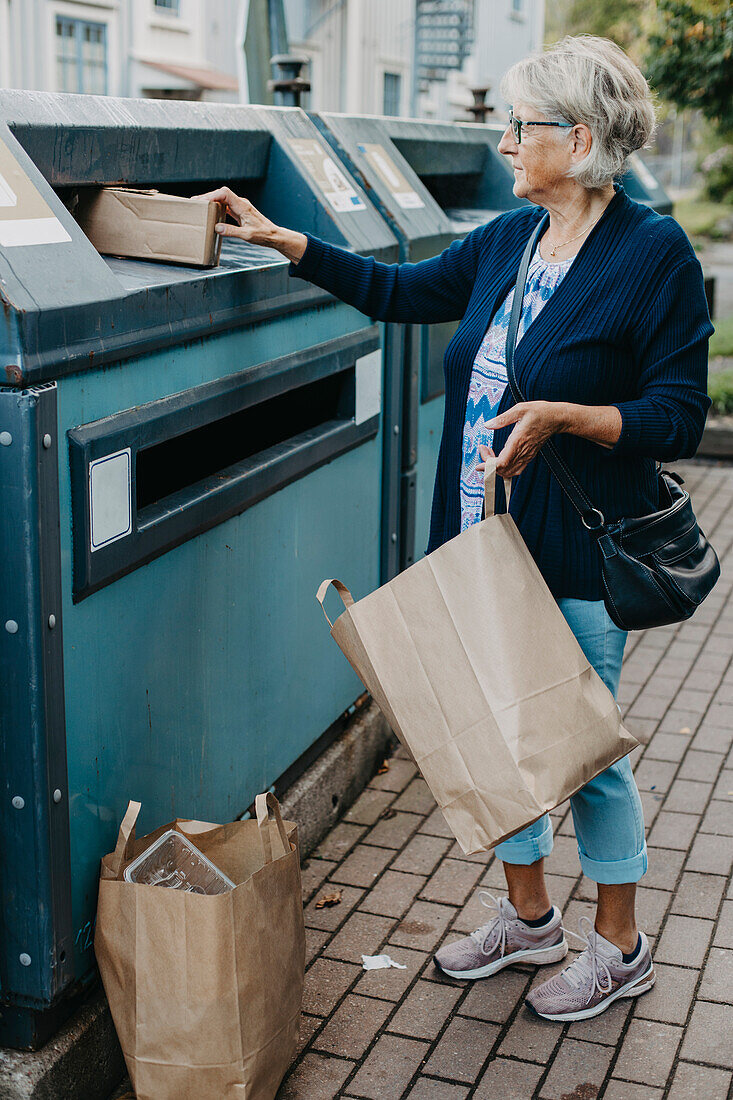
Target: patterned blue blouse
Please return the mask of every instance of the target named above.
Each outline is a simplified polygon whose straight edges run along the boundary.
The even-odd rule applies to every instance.
[[[483,504],[483,475],[474,468],[481,460],[478,449],[480,445],[492,447],[494,431],[484,426],[497,415],[504,390],[508,383],[505,357],[507,333],[514,294],[513,287],[496,313],[485,335],[474,362],[470,383],[464,424],[460,484],[461,532],[481,519]],[[558,263],[548,263],[536,252],[528,270],[523,306],[517,337],[517,345],[529,325],[538,314],[562,280],[572,264],[574,257]]]

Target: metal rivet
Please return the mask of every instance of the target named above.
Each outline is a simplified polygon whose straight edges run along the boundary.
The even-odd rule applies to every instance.
[[[26,953],[21,953],[19,957],[20,964],[25,967],[31,966],[31,957]]]
[[[0,433],[0,445],[7,447],[11,445],[13,440],[11,433],[4,431]]]
[[[53,793],[53,800],[56,804],[60,803],[62,798],[62,794],[61,790],[57,788]]]
[[[22,796],[17,795],[12,798],[12,803],[13,807],[19,810],[24,808],[25,802]]]
[[[8,620],[5,624],[5,628],[8,633],[13,634],[17,633],[19,628],[17,622],[13,620]]]
[[[394,425],[393,430],[393,431],[395,435],[399,435],[400,430],[399,425]]]
[[[392,543],[396,543],[397,541],[397,534],[393,532],[391,535],[391,539]]]
[[[43,445],[45,449],[49,449],[52,444],[52,438],[50,434],[46,433],[43,437]]]
[[[50,614],[48,618],[48,625],[49,629],[54,629],[56,625],[56,618],[54,614]]]

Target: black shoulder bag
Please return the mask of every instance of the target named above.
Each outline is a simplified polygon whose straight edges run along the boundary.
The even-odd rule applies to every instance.
[[[716,553],[699,528],[689,496],[679,475],[658,469],[659,510],[651,514],[607,523],[601,511],[593,505],[558,452],[551,440],[540,449],[540,453],[579,515],[590,536],[595,537],[602,556],[602,575],[606,608],[613,622],[623,630],[642,629],[669,624],[687,619],[713,588],[720,575],[720,565]],[[508,380],[516,403],[525,402],[514,373],[514,354],[528,268],[534,249],[547,223],[546,215],[538,225],[525,250],[518,274],[507,336],[506,361]]]

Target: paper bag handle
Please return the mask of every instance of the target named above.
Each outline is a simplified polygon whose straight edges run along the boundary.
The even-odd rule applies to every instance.
[[[265,864],[271,863],[273,859],[271,836],[268,822],[273,819],[276,823],[280,839],[283,846],[283,854],[289,854],[291,849],[281,814],[279,803],[272,792],[256,795],[255,805],[256,815]]]
[[[485,460],[484,479],[484,502],[483,519],[495,515],[495,498],[496,468],[498,460],[496,457],[489,457]],[[512,479],[502,478],[504,485],[506,500],[506,507],[508,513],[511,496],[512,486]]]
[[[322,582],[317,591],[316,598],[321,606],[328,623],[331,628],[334,626],[325,609],[324,604],[325,595],[330,585],[332,585],[340,595],[346,608],[352,606],[355,601],[350,591],[343,583],[336,579],[327,579]]]
[[[127,809],[120,826],[116,846],[108,865],[118,878],[123,863],[131,859],[134,854],[134,847],[136,836],[136,823],[141,807],[141,802],[129,801]]]

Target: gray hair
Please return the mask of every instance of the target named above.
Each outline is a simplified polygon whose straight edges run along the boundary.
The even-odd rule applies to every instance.
[[[581,162],[569,170],[569,174],[585,187],[596,188],[606,184],[623,171],[627,158],[631,153],[648,145],[654,133],[656,120],[650,88],[641,71],[619,46],[607,39],[590,35],[569,36],[513,65],[501,81],[501,93],[507,103],[528,103],[551,120],[587,125],[592,135],[591,150]]]

